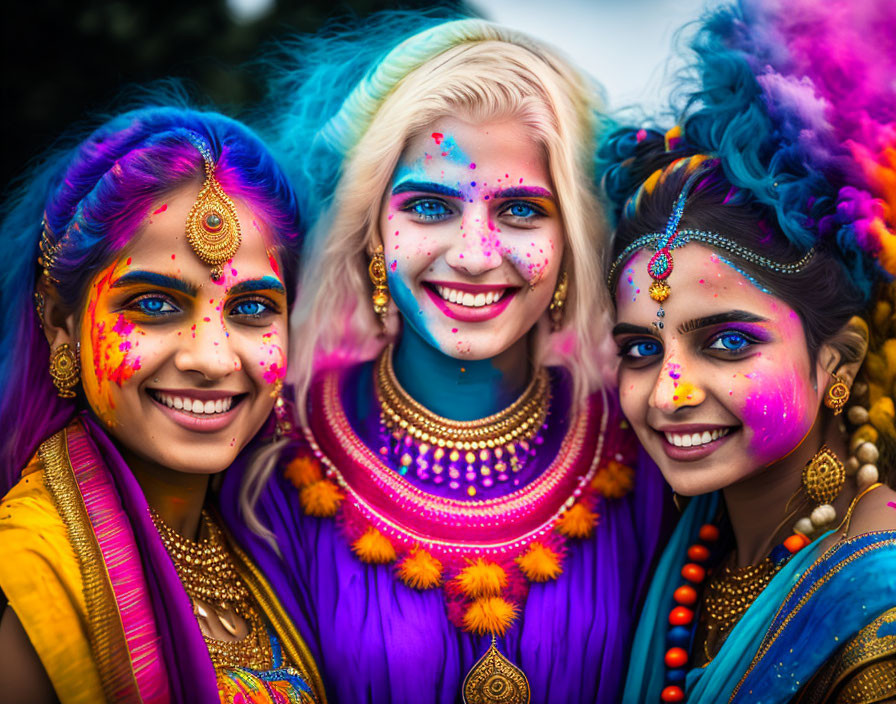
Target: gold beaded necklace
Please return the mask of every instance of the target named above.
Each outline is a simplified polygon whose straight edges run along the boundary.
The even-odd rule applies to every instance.
[[[419,478],[433,478],[436,484],[444,478],[451,489],[458,489],[465,485],[470,496],[476,495],[476,484],[489,487],[496,481],[504,481],[522,469],[527,453],[532,451],[530,444],[542,428],[547,416],[550,396],[549,376],[545,369],[538,370],[525,390],[511,405],[495,414],[473,421],[455,421],[434,414],[409,396],[396,377],[392,363],[392,345],[381,353],[376,365],[376,391],[381,410],[381,424],[391,436],[393,452],[398,456],[399,472],[404,474],[415,464]],[[389,454],[390,448],[384,447],[380,453]]]
[[[711,661],[723,643],[728,634],[760,594],[769,584],[783,563],[775,563],[769,556],[756,564],[737,568],[726,565],[717,569],[707,583],[703,606],[703,621],[706,632],[704,651],[707,660]]]
[[[194,614],[200,622],[209,622],[214,617],[229,634],[236,636],[239,631],[233,615],[240,616],[246,623],[249,632],[239,640],[225,641],[203,634],[214,667],[247,667],[260,670],[270,669],[273,665],[272,651],[266,628],[247,588],[236,568],[221,530],[206,511],[202,510],[202,519],[208,529],[209,537],[199,540],[185,538],[168,526],[152,508],[151,516],[165,548],[173,562],[180,581],[193,602]]]

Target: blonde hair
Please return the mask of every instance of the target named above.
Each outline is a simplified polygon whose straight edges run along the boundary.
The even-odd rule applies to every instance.
[[[342,169],[331,198],[308,235],[297,302],[291,316],[289,379],[294,387],[299,420],[306,426],[307,394],[314,375],[323,367],[349,364],[372,358],[398,331],[397,312],[392,312],[385,337],[370,302],[372,288],[367,271],[370,255],[381,240],[379,222],[383,199],[407,143],[440,118],[460,115],[474,123],[508,118],[521,120],[544,150],[565,234],[563,265],[570,281],[562,329],[551,335],[546,313],[535,329],[533,364],[564,364],[571,372],[576,400],[582,399],[612,377],[615,356],[610,350],[610,300],[603,282],[603,257],[608,244],[608,227],[594,188],[593,158],[599,105],[597,88],[554,51],[524,35],[481,20],[464,19],[443,23],[413,36],[396,46],[358,85],[317,137],[317,146],[345,155]],[[244,484],[241,504],[249,525],[261,535],[270,535],[254,518],[251,508],[273,466],[270,455],[253,464]]]
[[[565,231],[564,263],[570,280],[565,323],[558,336],[549,336],[543,324],[537,333],[535,364],[560,363],[570,368],[579,398],[599,387],[609,366],[600,362],[600,343],[609,338],[609,300],[601,282],[603,250],[606,242],[606,224],[593,188],[592,161],[596,102],[584,78],[555,53],[524,36],[478,20],[463,20],[447,24],[463,26],[462,41],[407,73],[379,103],[376,111],[364,110],[369,123],[349,150],[334,196],[310,234],[298,303],[291,316],[292,348],[290,371],[301,416],[312,375],[324,364],[356,362],[373,356],[386,341],[379,334],[380,326],[370,304],[371,285],[367,275],[369,256],[380,239],[379,220],[383,199],[397,163],[408,142],[441,117],[460,114],[474,123],[503,118],[520,118],[545,151]],[[344,133],[339,129],[356,98],[355,91],[321,137],[338,143]],[[560,337],[564,349],[553,350],[548,338]],[[389,326],[393,336],[397,327],[394,317]]]

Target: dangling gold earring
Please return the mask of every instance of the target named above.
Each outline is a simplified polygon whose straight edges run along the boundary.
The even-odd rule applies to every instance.
[[[370,279],[374,286],[374,290],[371,297],[374,311],[379,317],[384,327],[385,325],[390,299],[389,291],[386,285],[386,270],[384,254],[382,245],[378,245],[375,250],[369,264],[368,271]]]
[[[802,487],[815,506],[808,517],[800,518],[793,527],[795,531],[804,535],[811,535],[836,520],[836,511],[833,505],[845,482],[846,473],[844,465],[825,444],[820,449],[803,468],[801,476]]]
[[[52,380],[58,391],[59,398],[74,398],[76,394],[73,390],[80,381],[80,370],[78,356],[68,343],[62,343],[52,353],[50,359],[49,370]]]
[[[838,375],[834,373],[834,383],[827,389],[824,400],[825,406],[833,410],[834,415],[839,415],[845,406],[850,396],[850,390],[844,379]]]
[[[283,381],[279,379],[274,383],[271,393],[271,397],[275,399],[274,404],[274,412],[276,421],[275,438],[278,439],[290,433],[293,427],[291,422],[289,409],[282,395]]]
[[[560,275],[554,292],[552,298],[549,310],[552,322],[552,330],[557,331],[562,325],[565,305],[568,293],[568,276],[565,269]]]

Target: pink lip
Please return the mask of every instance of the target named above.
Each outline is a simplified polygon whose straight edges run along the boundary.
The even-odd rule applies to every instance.
[[[447,317],[464,322],[478,322],[488,320],[496,317],[504,311],[514,297],[516,291],[507,291],[500,300],[496,303],[473,308],[446,301],[435,291],[428,287],[424,286],[426,292],[434,303]],[[470,284],[463,286],[451,283],[451,287],[473,293],[473,289],[468,288]],[[474,292],[493,291],[500,287],[489,286],[476,288]]]
[[[674,430],[667,428],[662,432],[657,431],[663,449],[669,458],[678,461],[695,461],[706,457],[716,451],[730,438],[740,429],[733,429],[727,434],[713,441],[702,445],[689,447],[678,447],[668,442],[665,437],[664,432],[675,432],[679,434],[699,432],[706,430],[718,429],[723,426],[690,425],[686,426],[676,426]]]
[[[158,401],[150,394],[150,398],[157,407],[174,422],[182,427],[195,432],[208,433],[216,432],[228,426],[234,418],[241,404],[236,402],[228,412],[217,413],[212,417],[201,417],[188,412],[171,408],[165,404]],[[201,397],[197,393],[191,390],[190,394],[182,394],[197,398]],[[216,399],[203,397],[207,401]],[[232,396],[235,394],[227,394],[224,396]],[[221,398],[220,394],[215,398]]]

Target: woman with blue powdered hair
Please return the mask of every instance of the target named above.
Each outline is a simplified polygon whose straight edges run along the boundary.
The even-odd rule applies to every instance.
[[[621,130],[608,138],[601,153],[610,163],[603,182],[619,209],[609,282],[616,304],[622,410],[676,493],[692,497],[660,561],[636,634],[623,702],[879,702],[896,698],[896,455],[894,404],[896,364],[896,190],[896,119],[893,78],[896,62],[889,40],[896,18],[890,3],[854,2],[825,5],[746,0],[708,14],[693,41],[696,82],[687,86],[689,101],[679,126],[664,134],[648,129]]]
[[[420,13],[387,13],[362,26],[302,39],[292,49],[302,64],[288,67],[279,83],[273,125],[286,158],[316,206],[299,306],[292,316],[291,368],[303,438],[278,463],[273,452],[253,467],[245,482],[226,481],[222,495],[225,514],[248,523],[237,535],[287,601],[286,608],[320,663],[330,699],[347,702],[616,702],[636,607],[660,536],[666,502],[654,468],[636,468],[636,452],[609,389],[613,356],[606,354],[608,297],[598,284],[606,226],[593,184],[592,147],[597,117],[592,88],[557,52],[523,35],[477,19],[446,19]]]

